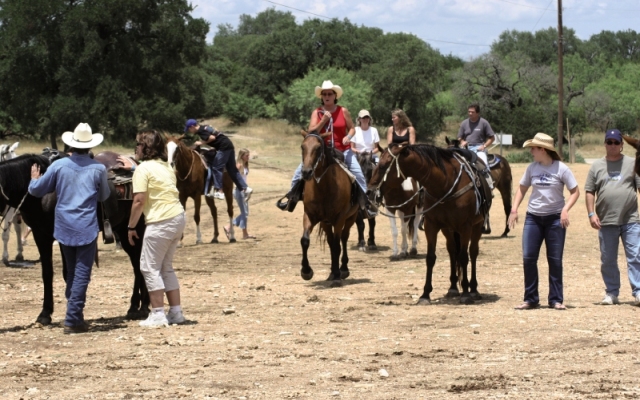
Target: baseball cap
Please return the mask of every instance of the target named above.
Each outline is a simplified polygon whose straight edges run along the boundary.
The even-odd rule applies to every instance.
[[[622,142],[622,136],[621,132],[617,129],[612,129],[607,131],[605,137],[605,141],[609,139],[619,141],[617,142]]]
[[[189,119],[186,121],[185,128],[185,132],[188,132],[188,130],[190,127],[198,125],[198,122],[194,119]]]

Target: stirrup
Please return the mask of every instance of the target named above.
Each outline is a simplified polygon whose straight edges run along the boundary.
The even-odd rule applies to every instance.
[[[283,211],[286,211],[293,212],[297,204],[297,201],[292,200],[288,197],[289,193],[276,202],[276,207]],[[282,201],[286,199],[286,203]]]

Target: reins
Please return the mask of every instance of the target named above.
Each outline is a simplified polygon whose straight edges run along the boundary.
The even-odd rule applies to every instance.
[[[176,176],[177,176],[179,180],[184,181],[189,177],[193,169],[194,164],[195,160],[195,156],[196,155],[192,154],[192,158],[190,168],[187,174],[184,178],[180,178],[180,177],[177,173]],[[194,153],[199,157],[199,154],[194,150],[189,150]]]
[[[445,195],[438,199],[427,192],[426,187],[423,186],[420,190],[423,190],[425,194],[431,198],[436,200],[433,205],[419,213],[412,214],[408,214],[402,217],[403,218],[418,216],[423,215],[430,211],[437,206],[442,204],[446,201],[458,198],[460,196],[473,188],[473,178],[465,166],[468,166],[468,163],[454,152],[454,158],[459,162],[460,166],[457,176],[452,185]],[[467,174],[472,178],[470,182],[458,191],[452,194],[461,178],[463,170],[467,171]],[[390,150],[387,149],[388,153],[394,158],[391,164],[396,163],[396,167],[398,171],[398,177],[406,178],[400,169],[398,155],[393,155]],[[417,191],[411,198],[401,205],[395,206],[390,206],[384,205],[385,208],[399,208],[411,201],[421,191]],[[379,189],[389,173],[391,165],[390,166],[385,173],[383,178],[377,187]],[[388,217],[400,219],[401,218],[387,213],[379,212]]]

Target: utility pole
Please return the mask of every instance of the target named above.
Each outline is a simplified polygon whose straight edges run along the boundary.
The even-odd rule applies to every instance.
[[[557,131],[559,155],[562,160],[563,154],[562,149],[563,143],[563,103],[564,99],[563,80],[563,35],[562,12],[562,0],[558,0],[558,115],[557,119],[558,123]]]

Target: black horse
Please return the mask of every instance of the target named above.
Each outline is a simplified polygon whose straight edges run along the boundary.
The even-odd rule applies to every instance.
[[[43,155],[25,154],[13,159],[0,163],[0,209],[7,205],[19,209],[25,222],[31,227],[34,239],[40,255],[44,288],[44,296],[42,310],[36,321],[44,325],[51,324],[51,315],[54,311],[53,292],[53,271],[52,252],[56,195],[52,193],[42,198],[37,198],[28,194],[28,188],[31,178],[31,165],[38,164],[43,174],[53,161],[65,155],[56,151],[47,150]],[[131,299],[131,305],[126,317],[133,318],[145,318],[149,311],[149,297],[140,268],[141,240],[137,241],[135,246],[131,246],[125,239],[121,244],[129,256],[133,267],[135,276],[134,289]],[[119,237],[124,238],[128,236],[127,227],[132,201],[117,200],[117,192],[110,181],[111,196],[104,203],[105,214],[109,217],[113,230]],[[142,218],[136,227],[139,237],[143,238],[145,227],[144,219]],[[66,281],[66,267],[63,256],[63,277]],[[105,158],[98,155],[95,160],[102,162]],[[103,228],[101,218],[98,218],[101,231]],[[102,208],[98,207],[98,215],[102,215]],[[107,165],[107,169],[114,166]]]
[[[357,214],[356,220],[356,224],[358,232],[358,247],[360,251],[364,251],[369,250],[373,251],[377,250],[377,246],[375,243],[375,230],[376,222],[375,217],[371,218],[367,218],[369,225],[369,236],[365,247],[365,242],[364,233],[365,225],[364,221],[366,212],[360,209]],[[373,170],[375,167],[375,163],[372,156],[372,153],[369,152],[357,153],[357,159],[359,163],[366,182],[370,180]]]

